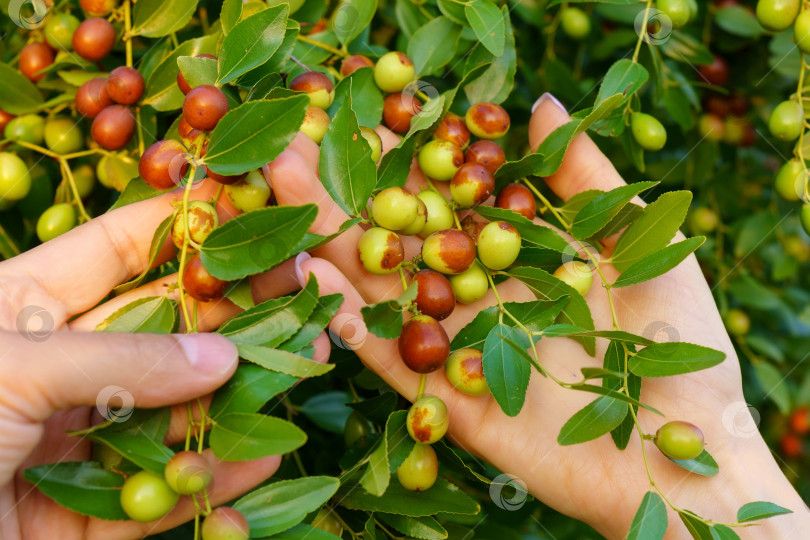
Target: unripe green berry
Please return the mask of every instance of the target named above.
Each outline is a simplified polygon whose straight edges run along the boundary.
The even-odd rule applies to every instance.
[[[330,119],[328,115],[323,109],[312,106],[308,106],[306,112],[305,117],[301,126],[300,130],[312,139],[317,144],[321,143],[327,131],[330,124]]]
[[[506,222],[496,221],[488,224],[482,229],[478,237],[478,257],[487,268],[494,270],[502,270],[511,265],[518,257],[521,247],[521,236],[514,226]]]
[[[803,106],[794,100],[787,100],[779,104],[773,111],[769,120],[769,129],[772,135],[777,138],[784,141],[792,141],[798,138],[804,129],[805,116]]]
[[[343,528],[340,522],[333,511],[326,507],[323,507],[316,516],[311,523],[312,527],[325,531],[339,538],[342,536]]]
[[[406,55],[397,51],[392,51],[382,56],[377,62],[374,68],[374,78],[377,85],[382,91],[390,93],[400,92],[415,78],[415,68],[413,63],[410,58]]]
[[[175,217],[172,229],[172,240],[179,250],[183,248],[187,225],[190,232],[189,239],[200,246],[210,234],[219,224],[218,216],[216,210],[210,203],[203,201],[189,201],[187,217],[186,219],[181,206]],[[191,249],[196,249],[193,245]]]
[[[65,203],[61,203],[52,206],[43,212],[37,221],[36,229],[37,235],[41,242],[46,242],[54,238],[71,230],[77,224],[77,217],[75,209],[72,205]]]
[[[379,275],[389,274],[395,272],[404,260],[404,250],[399,236],[395,233],[380,227],[373,227],[363,233],[358,243],[358,255],[365,269],[371,273]]]
[[[255,170],[248,173],[245,178],[241,181],[225,186],[224,191],[231,204],[238,210],[245,213],[266,207],[272,193],[271,189],[260,170]]]
[[[667,139],[667,133],[663,125],[653,116],[643,113],[634,113],[631,118],[631,129],[633,136],[636,141],[644,150],[651,151],[660,151],[664,146]]]
[[[751,323],[749,316],[744,312],[738,309],[730,309],[725,313],[724,320],[725,324],[730,334],[740,336],[746,335],[750,331]]]
[[[202,540],[248,540],[250,536],[249,524],[243,514],[237,510],[231,507],[220,507],[215,509],[204,519],[201,529]]]
[[[183,495],[190,495],[202,491],[209,485],[213,478],[213,471],[211,465],[201,454],[191,451],[183,451],[174,455],[165,466],[164,473],[164,478],[170,487],[176,492]]]
[[[15,201],[22,199],[30,192],[32,183],[31,175],[27,166],[23,160],[13,153],[7,152],[0,152],[0,200]]]
[[[69,154],[78,151],[83,147],[84,141],[84,137],[82,133],[81,127],[70,118],[56,118],[46,123],[44,132],[46,145],[49,149],[58,154]]]
[[[686,0],[657,0],[656,7],[670,18],[673,28],[680,28],[686,25],[689,21],[691,17],[691,10],[689,5]]]
[[[798,201],[805,192],[808,180],[808,174],[804,166],[800,160],[794,158],[784,164],[777,173],[774,184],[774,189],[779,196],[783,199],[791,202]]]
[[[424,202],[417,196],[417,215],[409,225],[400,231],[400,234],[408,236],[417,235],[421,233],[425,226],[427,221],[427,208]]]
[[[677,460],[688,460],[696,458],[703,451],[704,443],[704,438],[700,429],[693,424],[681,421],[672,421],[660,427],[657,432],[655,442],[661,452],[668,457]]]
[[[418,156],[418,162],[420,167],[425,175],[435,180],[442,181],[449,181],[456,173],[464,162],[464,154],[459,146],[449,141],[441,140],[432,140],[423,146],[420,150]]]
[[[810,204],[806,203],[802,205],[800,212],[800,220],[803,228],[806,234],[810,235]]]
[[[475,244],[468,234],[458,229],[447,229],[433,233],[425,240],[422,247],[422,254],[423,260],[428,267],[444,274],[459,274],[467,270],[474,263],[476,253]]]
[[[33,144],[40,145],[44,140],[44,134],[45,122],[44,118],[35,114],[28,114],[13,119],[5,126],[4,133],[4,137],[13,141],[21,141]]]
[[[373,425],[364,415],[357,411],[353,411],[348,417],[344,427],[344,440],[347,447],[351,447],[356,443],[363,440],[367,436],[373,433]]]
[[[801,51],[805,53],[810,53],[810,11],[803,11],[797,18],[795,21],[794,30],[794,40]]]
[[[565,263],[556,270],[553,275],[576,290],[580,294],[584,296],[591,288],[593,281],[593,275],[591,269],[588,264],[580,261],[570,261]]]
[[[46,24],[44,29],[46,42],[54,49],[58,51],[63,51],[72,50],[72,37],[79,25],[79,21],[75,16],[65,13],[57,13],[50,18]]]
[[[416,443],[411,452],[397,470],[397,478],[402,486],[411,491],[424,491],[430,488],[436,481],[438,474],[438,460],[435,452],[429,445]]]
[[[579,40],[584,39],[590,33],[591,23],[589,16],[585,12],[578,8],[572,7],[568,7],[563,10],[561,17],[561,27],[565,34],[574,39]]]
[[[475,396],[481,396],[489,393],[489,391],[483,371],[482,358],[482,352],[475,349],[464,348],[455,351],[450,355],[445,366],[445,370],[448,381],[458,390],[468,395]]]
[[[449,426],[449,415],[445,403],[437,397],[431,396],[424,396],[413,403],[407,414],[406,421],[406,426],[409,433],[416,442],[426,444],[433,444],[444,436]]]
[[[698,130],[701,136],[708,141],[718,142],[724,139],[725,125],[723,119],[714,114],[704,114],[699,117],[698,124]]]
[[[126,514],[133,520],[141,522],[147,522],[156,520],[162,517],[174,508],[179,498],[178,494],[172,490],[163,477],[151,471],[143,470],[127,478],[121,490],[120,497],[121,505]]]
[[[774,31],[781,31],[790,27],[798,15],[800,7],[800,0],[759,0],[756,7],[756,14],[758,21],[767,29]]]
[[[426,222],[422,230],[418,233],[420,237],[424,238],[438,231],[452,228],[454,224],[453,212],[448,205],[448,201],[438,192],[431,190],[425,190],[418,194],[417,198],[421,200],[426,206]]]
[[[719,224],[719,218],[713,210],[707,207],[698,207],[693,210],[690,215],[690,223],[694,231],[699,234],[709,233],[715,230]]]
[[[378,163],[382,155],[382,142],[380,136],[373,129],[362,126],[360,128],[361,134],[368,143],[371,150],[371,158],[374,163]]]
[[[392,187],[382,190],[372,201],[372,216],[377,225],[392,231],[399,231],[409,226],[418,216],[419,205],[417,197],[405,189],[398,187]]]
[[[466,304],[470,304],[476,302],[485,296],[489,288],[488,278],[486,272],[480,263],[476,261],[463,273],[448,277],[457,301]]]
[[[89,196],[93,189],[95,182],[95,172],[92,166],[88,164],[83,164],[72,170],[72,172],[78,193],[80,198],[85,198]]]

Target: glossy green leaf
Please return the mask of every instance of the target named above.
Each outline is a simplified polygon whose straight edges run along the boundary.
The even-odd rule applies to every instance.
[[[497,57],[486,51],[483,45],[478,44],[469,55],[470,59],[467,64],[468,73],[475,67],[486,65],[485,71],[479,76],[469,82],[463,81],[464,92],[469,102],[474,103],[485,101],[496,103],[503,103],[512,91],[517,69],[517,57],[515,47],[515,36],[509,15],[510,7],[505,5],[500,9],[504,21],[505,39],[504,53]],[[480,48],[483,54],[477,54]]]
[[[56,464],[41,465],[27,469],[22,473],[25,479],[36,486],[40,491],[66,508],[80,514],[108,520],[124,520],[129,519],[120,504],[120,489],[124,482],[124,478],[121,474],[101,469],[97,462],[61,462]]]
[[[514,417],[519,413],[523,406],[531,372],[531,367],[522,354],[509,345],[508,340],[517,343],[525,349],[530,347],[528,336],[521,330],[500,323],[490,331],[486,339],[483,350],[483,371],[492,394],[506,415]]]
[[[241,75],[266,62],[280,46],[284,38],[287,25],[287,18],[289,7],[286,3],[259,11],[236,24],[226,37],[219,54],[219,71],[218,84],[221,85],[232,81]]]
[[[609,432],[615,428],[623,421],[628,409],[627,403],[605,396],[601,396],[573,415],[563,426],[557,438],[558,443],[563,446],[577,444],[595,439]]]
[[[415,517],[392,514],[379,513],[377,515],[382,522],[410,538],[426,540],[443,540],[448,537],[448,533],[437,520],[429,516]]]
[[[408,43],[407,55],[411,58],[414,64],[417,76],[432,74],[449,63],[453,59],[461,32],[461,27],[446,17],[439,16],[435,18],[417,30]]]
[[[549,326],[567,304],[569,300],[566,296],[553,301],[541,300],[519,303],[506,302],[503,306],[522,323],[529,331],[541,331]],[[471,348],[482,350],[486,339],[491,330],[499,323],[499,312],[497,305],[480,311],[475,318],[458,332],[451,342],[451,350],[456,350],[460,348]],[[511,326],[515,324],[510,317],[503,317],[503,324]]]
[[[665,504],[659,495],[654,491],[650,491],[645,494],[631,524],[630,530],[627,535],[627,540],[662,540],[667,530],[667,509]]]
[[[740,538],[734,530],[724,525],[718,524],[714,524],[711,528],[711,532],[713,540],[740,540]]]
[[[416,298],[417,290],[414,281],[399,298],[365,306],[361,309],[361,313],[368,330],[376,336],[386,339],[394,339],[399,337],[403,321],[403,312],[408,305]]]
[[[705,237],[695,237],[668,246],[643,258],[629,267],[611,286],[615,288],[633,285],[653,279],[668,272],[677,266],[704,243]]]
[[[301,405],[300,412],[321,428],[334,433],[343,434],[346,421],[352,411],[347,405],[352,399],[348,393],[341,391],[329,391],[317,394],[309,398]]]
[[[575,238],[585,240],[599,231],[604,227],[639,193],[656,186],[658,182],[646,181],[648,182],[640,182],[619,187],[596,197],[586,204],[577,214],[572,224],[571,231]]]
[[[161,250],[165,244],[169,236],[175,219],[175,215],[171,214],[164,219],[159,225],[154,234],[150,244],[148,259],[148,263],[145,267],[144,271],[136,278],[126,283],[117,286],[112,291],[117,295],[122,294],[139,286],[143,281],[148,273],[154,267]]]
[[[679,511],[679,516],[691,535],[696,540],[713,540],[713,539],[709,525],[693,512],[687,510]]]
[[[467,20],[470,26],[479,40],[494,56],[499,57],[504,53],[505,41],[505,27],[504,20],[500,11],[496,5],[486,0],[473,0],[465,5],[464,10]]]
[[[181,56],[177,58],[177,64],[180,71],[191,88],[201,85],[215,85],[217,77],[217,60],[209,58],[202,58],[191,56]]]
[[[0,107],[7,112],[16,115],[26,114],[35,110],[43,103],[43,97],[40,91],[30,80],[25,77],[16,69],[5,63],[0,62]]]
[[[362,489],[357,489],[356,484],[348,483],[342,485],[338,493],[341,498],[342,504],[345,508],[375,512],[383,512],[416,517],[433,515],[439,512],[445,512],[450,514],[473,515],[480,511],[480,507],[476,501],[457,487],[442,478],[438,478],[435,484],[429,489],[414,496],[413,492],[407,490],[397,482],[392,482],[382,497],[378,497],[368,493]]]
[[[641,377],[658,377],[676,375],[703,370],[719,364],[725,359],[725,353],[716,350],[689,343],[676,342],[658,343],[646,347],[629,358],[629,368],[632,372]]]
[[[340,538],[331,533],[312,526],[300,523],[289,529],[267,538],[274,540],[336,540]]]
[[[377,9],[377,0],[344,0],[338,6],[332,16],[332,22],[331,26],[335,34],[341,43],[348,44],[362,32],[370,23]]]
[[[714,16],[714,21],[720,28],[733,35],[748,38],[753,38],[758,37],[766,32],[760,23],[752,10],[748,10],[739,5],[729,5],[717,10]]]
[[[760,361],[753,364],[754,372],[764,395],[776,404],[779,409],[784,415],[788,415],[791,410],[791,394],[785,377],[781,371],[774,365],[766,361]]]
[[[404,187],[407,181],[413,161],[413,157],[416,140],[414,137],[406,137],[395,147],[387,152],[382,158],[379,165],[377,174],[378,178],[375,190],[381,190],[390,187]]]
[[[756,501],[744,505],[737,511],[737,520],[740,522],[746,522],[755,521],[785,514],[793,513],[793,511],[770,502],[764,501]]]
[[[309,344],[326,328],[339,309],[343,301],[343,295],[339,293],[329,295],[320,297],[310,316],[297,332],[286,341],[281,344],[278,348],[286,351],[295,352]]]
[[[321,375],[328,372],[334,368],[334,364],[321,364],[290,352],[254,345],[238,345],[239,353],[241,357],[267,369],[297,377],[312,377]]]
[[[157,440],[142,433],[117,432],[106,430],[102,430],[87,437],[94,442],[104,444],[120,454],[125,458],[142,468],[162,475],[166,464],[175,453],[163,444],[161,440]]]
[[[142,297],[117,310],[95,328],[96,331],[117,332],[170,333],[176,330],[177,310],[176,303],[166,297]]]
[[[626,58],[622,58],[614,63],[607,71],[601,85],[596,100],[597,105],[610,97],[620,93],[623,97],[622,102],[635,93],[648,81],[649,74],[645,68],[639,63]]]
[[[351,92],[352,109],[356,116],[359,125],[373,129],[380,123],[382,117],[383,103],[383,97],[381,92],[374,81],[373,68],[361,68],[339,82],[335,88],[335,98],[328,110],[330,117],[334,117],[345,101],[347,93]]]
[[[517,181],[523,178],[534,175],[536,171],[541,169],[545,160],[545,156],[538,153],[533,153],[525,156],[519,160],[506,162],[498,168],[495,174],[495,178],[499,185]]]
[[[558,324],[546,328],[542,331],[544,336],[549,337],[599,337],[609,339],[613,341],[637,344],[642,345],[650,345],[654,342],[644,337],[627,332],[618,330],[586,330],[574,325]]]
[[[209,437],[209,444],[215,456],[219,459],[225,461],[245,461],[290,452],[302,446],[307,440],[306,433],[293,424],[282,419],[261,414],[239,413],[231,413],[220,416],[212,428]]]
[[[181,29],[188,23],[197,7],[197,0],[138,0],[133,9],[132,34],[154,38],[168,35]]]
[[[223,0],[220,12],[220,21],[222,28],[223,34],[226,35],[230,32],[239,21],[241,17],[243,5],[243,0]]]
[[[234,374],[224,386],[217,390],[210,405],[209,414],[215,420],[221,416],[231,413],[254,413],[259,411],[263,405],[275,396],[291,388],[300,379],[286,374],[269,371],[257,365],[251,364],[240,364]]]
[[[669,458],[669,460],[692,473],[708,477],[715,476],[719,471],[719,466],[710,454],[704,449],[699,456],[690,460],[677,460]]]

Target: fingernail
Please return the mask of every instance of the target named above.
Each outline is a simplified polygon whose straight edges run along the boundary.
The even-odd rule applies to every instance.
[[[568,111],[558,99],[550,93],[547,92],[542,95],[532,106],[531,112],[534,113],[537,108],[543,103],[547,101],[551,101],[553,103],[562,111],[568,115]]]
[[[296,256],[294,266],[297,280],[298,280],[301,286],[305,286],[307,281],[301,268],[301,264],[312,258],[307,252],[301,252]]]
[[[220,375],[232,371],[238,359],[238,352],[236,346],[226,338],[213,334],[201,333],[199,334],[190,334],[178,336],[178,343],[183,350],[189,362],[197,371],[212,375]]]

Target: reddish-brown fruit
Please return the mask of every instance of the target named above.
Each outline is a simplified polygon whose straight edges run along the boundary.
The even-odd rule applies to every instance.
[[[799,407],[790,415],[790,424],[793,431],[798,434],[803,435],[810,433],[810,410],[806,407]]]
[[[729,115],[731,111],[730,104],[727,98],[718,94],[712,94],[705,97],[703,101],[703,107],[704,111],[724,118]]]
[[[400,355],[406,365],[413,371],[420,373],[430,373],[444,366],[450,352],[450,341],[445,331],[439,322],[427,315],[419,315],[412,318],[403,325],[401,334],[398,341]]]
[[[183,273],[183,286],[186,292],[198,301],[207,302],[219,299],[224,295],[228,282],[214,277],[205,269],[197,253],[190,260]]]
[[[752,124],[749,122],[744,125],[743,130],[743,134],[742,138],[740,142],[740,146],[744,147],[748,147],[753,146],[756,142],[757,138],[757,134],[756,130]]]
[[[465,154],[465,161],[469,163],[477,163],[485,167],[494,175],[498,169],[506,160],[505,154],[502,148],[497,144],[491,141],[481,140],[470,145]]]
[[[150,146],[141,157],[138,166],[140,176],[147,184],[156,189],[165,190],[177,187],[180,183],[188,168],[188,163],[185,155],[187,150],[181,143],[173,139],[166,139],[157,142]]]
[[[236,183],[245,178],[247,172],[240,175],[231,176],[227,176],[221,175],[212,171],[206,166],[206,173],[209,178],[219,183],[224,185],[228,185]]]
[[[176,78],[176,82],[179,88],[184,94],[186,94],[191,90],[191,86],[189,85],[181,71],[178,70],[178,73]],[[198,58],[207,58],[216,60],[219,58],[210,54],[201,54],[195,56]]]
[[[18,65],[21,73],[31,81],[36,82],[45,77],[45,74],[37,74],[42,70],[53,64],[54,60],[54,52],[45,43],[29,43],[21,50]]]
[[[94,78],[84,83],[78,90],[76,96],[76,105],[79,112],[88,118],[94,118],[105,108],[113,104],[113,102],[106,89],[106,78]]]
[[[446,229],[432,234],[425,239],[422,248],[423,260],[428,267],[444,274],[452,275],[459,274],[467,270],[474,263],[476,256],[476,245],[468,234],[458,229]]]
[[[433,270],[425,269],[416,273],[413,278],[417,285],[417,295],[415,301],[416,306],[422,314],[430,316],[439,321],[448,317],[453,311],[456,304],[456,299],[450,281],[442,274]]]
[[[487,200],[494,190],[495,186],[495,182],[493,176],[486,167],[475,163],[466,163],[460,167],[451,180],[450,189],[452,197],[457,203],[463,207],[471,207],[482,203]]]
[[[479,236],[482,229],[490,222],[484,221],[477,221],[471,216],[466,216],[462,221],[462,230],[466,233],[472,238],[474,242],[477,242]]]
[[[698,67],[699,74],[705,82],[712,85],[722,87],[727,84],[729,77],[729,67],[726,61],[721,56],[715,56],[712,63],[707,65],[702,65]]]
[[[780,446],[782,453],[786,458],[793,459],[801,457],[803,450],[803,446],[802,439],[798,436],[791,433],[786,433],[780,441]]]
[[[536,202],[534,197],[530,190],[525,186],[520,184],[509,184],[501,189],[498,194],[495,201],[495,206],[501,208],[515,211],[530,220],[534,219],[536,215]]]
[[[409,94],[396,93],[390,95],[385,98],[383,108],[383,120],[386,126],[393,131],[402,134],[407,133],[410,128],[410,123],[412,118],[421,111],[422,105],[418,99]]]
[[[117,6],[117,0],[80,0],[80,6],[87,14],[93,17],[106,16]]]
[[[101,60],[111,52],[115,43],[116,34],[113,25],[104,18],[90,18],[81,22],[75,31],[72,38],[72,45],[73,49],[78,55],[87,60],[93,62]]]
[[[308,33],[311,34],[316,34],[322,32],[326,30],[328,25],[328,20],[325,18],[321,18],[313,25]]]
[[[4,130],[7,124],[16,117],[16,116],[9,113],[1,109],[0,110],[0,134]]]
[[[344,59],[342,63],[340,72],[343,77],[347,77],[352,73],[357,70],[364,67],[374,67],[374,62],[364,55],[353,55]]]
[[[449,112],[440,122],[434,134],[434,138],[453,142],[463,149],[469,144],[471,136],[464,119],[459,116]]]
[[[498,104],[487,102],[481,102],[473,105],[468,109],[465,118],[465,122],[471,133],[482,139],[498,139],[504,136],[510,127],[510,117],[504,108]]]
[[[117,150],[126,146],[132,138],[136,127],[135,117],[128,107],[120,105],[111,105],[102,110],[95,118],[91,127],[91,135],[94,141],[107,150]]]
[[[112,70],[108,76],[107,87],[107,91],[111,99],[117,103],[127,105],[137,102],[143,94],[145,84],[142,75],[134,68],[126,66],[121,66]]]
[[[225,95],[218,87],[211,85],[200,85],[190,90],[186,96],[183,103],[183,116],[189,124],[194,128],[203,131],[209,131],[213,129],[219,121],[229,110],[229,105]]]
[[[733,94],[728,100],[729,106],[732,114],[735,116],[741,117],[746,115],[748,111],[748,99],[744,95],[738,94]]]
[[[334,85],[327,75],[323,73],[315,71],[309,71],[296,76],[292,81],[289,86],[291,90],[304,92],[308,94],[310,99],[310,105],[323,109],[327,109],[331,104],[334,98]]]

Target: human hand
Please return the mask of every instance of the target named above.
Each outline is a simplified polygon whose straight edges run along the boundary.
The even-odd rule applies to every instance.
[[[650,282],[612,291],[619,327],[639,335],[664,326],[678,333],[678,339],[722,350],[728,357],[721,365],[697,374],[646,380],[640,400],[664,412],[666,420],[643,409],[638,416],[644,433],[652,433],[667,420],[681,419],[698,425],[706,436],[707,447],[721,467],[715,481],[688,474],[648,446],[647,461],[658,486],[679,508],[698,509],[711,520],[732,522],[738,507],[753,500],[769,500],[793,510],[796,514],[775,518],[755,529],[757,536],[781,537],[810,535],[810,520],[805,506],[779,470],[760,435],[753,433],[739,436],[724,424],[724,413],[730,410],[747,416],[738,361],[707,284],[694,257],[690,257],[676,269]],[[533,495],[564,513],[587,522],[607,537],[624,537],[643,494],[650,489],[639,437],[634,436],[625,452],[618,451],[609,437],[566,448],[556,444],[561,426],[594,397],[565,389],[533,372],[523,410],[514,419],[506,416],[491,396],[473,398],[456,391],[441,373],[427,376],[426,394],[443,398],[450,412],[449,436],[455,444],[525,482]],[[315,253],[314,260],[300,255],[296,265],[300,281],[313,272],[323,292],[342,292],[346,299],[331,329],[354,348],[363,361],[405,397],[415,399],[420,376],[410,371],[399,358],[396,341],[380,339],[366,332],[360,313],[362,306],[398,296],[402,288],[398,276],[369,276],[354,254],[362,229],[357,226]],[[316,201],[320,209],[312,231],[330,235],[348,218],[326,193],[318,179],[318,147],[313,143],[286,150],[269,168],[278,202],[293,205]],[[625,184],[609,161],[586,135],[580,135],[571,145],[561,169],[546,182],[564,200],[585,189],[609,190]],[[579,344],[565,338],[544,339],[537,346],[543,367],[567,383],[579,380],[581,367],[601,367],[606,343],[600,339],[595,357],[588,356]],[[570,117],[552,101],[544,98],[537,106],[530,123],[530,142],[533,148]],[[483,308],[496,304],[492,290],[483,300],[471,305],[459,305],[443,325],[452,337]],[[597,329],[612,328],[612,316],[605,288],[596,286],[586,295]],[[497,287],[504,301],[531,301],[535,296],[520,282],[507,281]],[[414,164],[406,187],[415,193],[425,186],[424,176]],[[670,510],[670,538],[689,538],[677,515]],[[403,237],[406,261],[419,253],[421,240]],[[385,151],[396,145],[398,137],[379,127]],[[607,263],[601,266],[610,282],[620,274]],[[606,240],[603,256],[608,258],[616,238]]]
[[[170,193],[110,212],[31,251],[0,264],[0,341],[3,354],[0,372],[0,538],[11,540],[22,538],[136,538],[166,530],[194,518],[191,500],[184,497],[173,511],[157,522],[147,523],[106,521],[78,515],[58,505],[22,478],[21,472],[31,466],[67,461],[84,461],[92,458],[91,442],[65,434],[67,430],[82,430],[104,419],[95,408],[120,407],[120,403],[97,403],[108,388],[126,396],[124,407],[153,408],[173,405],[170,428],[164,442],[169,446],[185,439],[188,420],[184,403],[212,392],[232,376],[238,362],[236,347],[228,340],[215,334],[161,335],[90,332],[117,309],[141,297],[167,294],[176,300],[176,290],[168,293],[168,286],[177,280],[176,274],[156,280],[98,306],[113,287],[141,273],[148,266],[150,240],[159,223],[172,212],[172,205],[178,194]],[[214,506],[231,500],[269,478],[281,464],[279,455],[248,462],[220,462],[207,449],[203,455],[213,466],[215,481],[208,490]],[[291,262],[253,279],[254,296],[260,301],[298,289]],[[211,331],[240,310],[228,300],[199,304],[199,330]],[[328,340],[324,334],[315,341],[315,361],[326,362],[329,350]],[[194,199],[209,199],[217,185],[206,180],[192,191]],[[222,221],[236,213],[224,197],[218,209]],[[174,248],[169,239],[157,260],[162,263],[174,255]],[[210,395],[201,399],[207,407]]]

